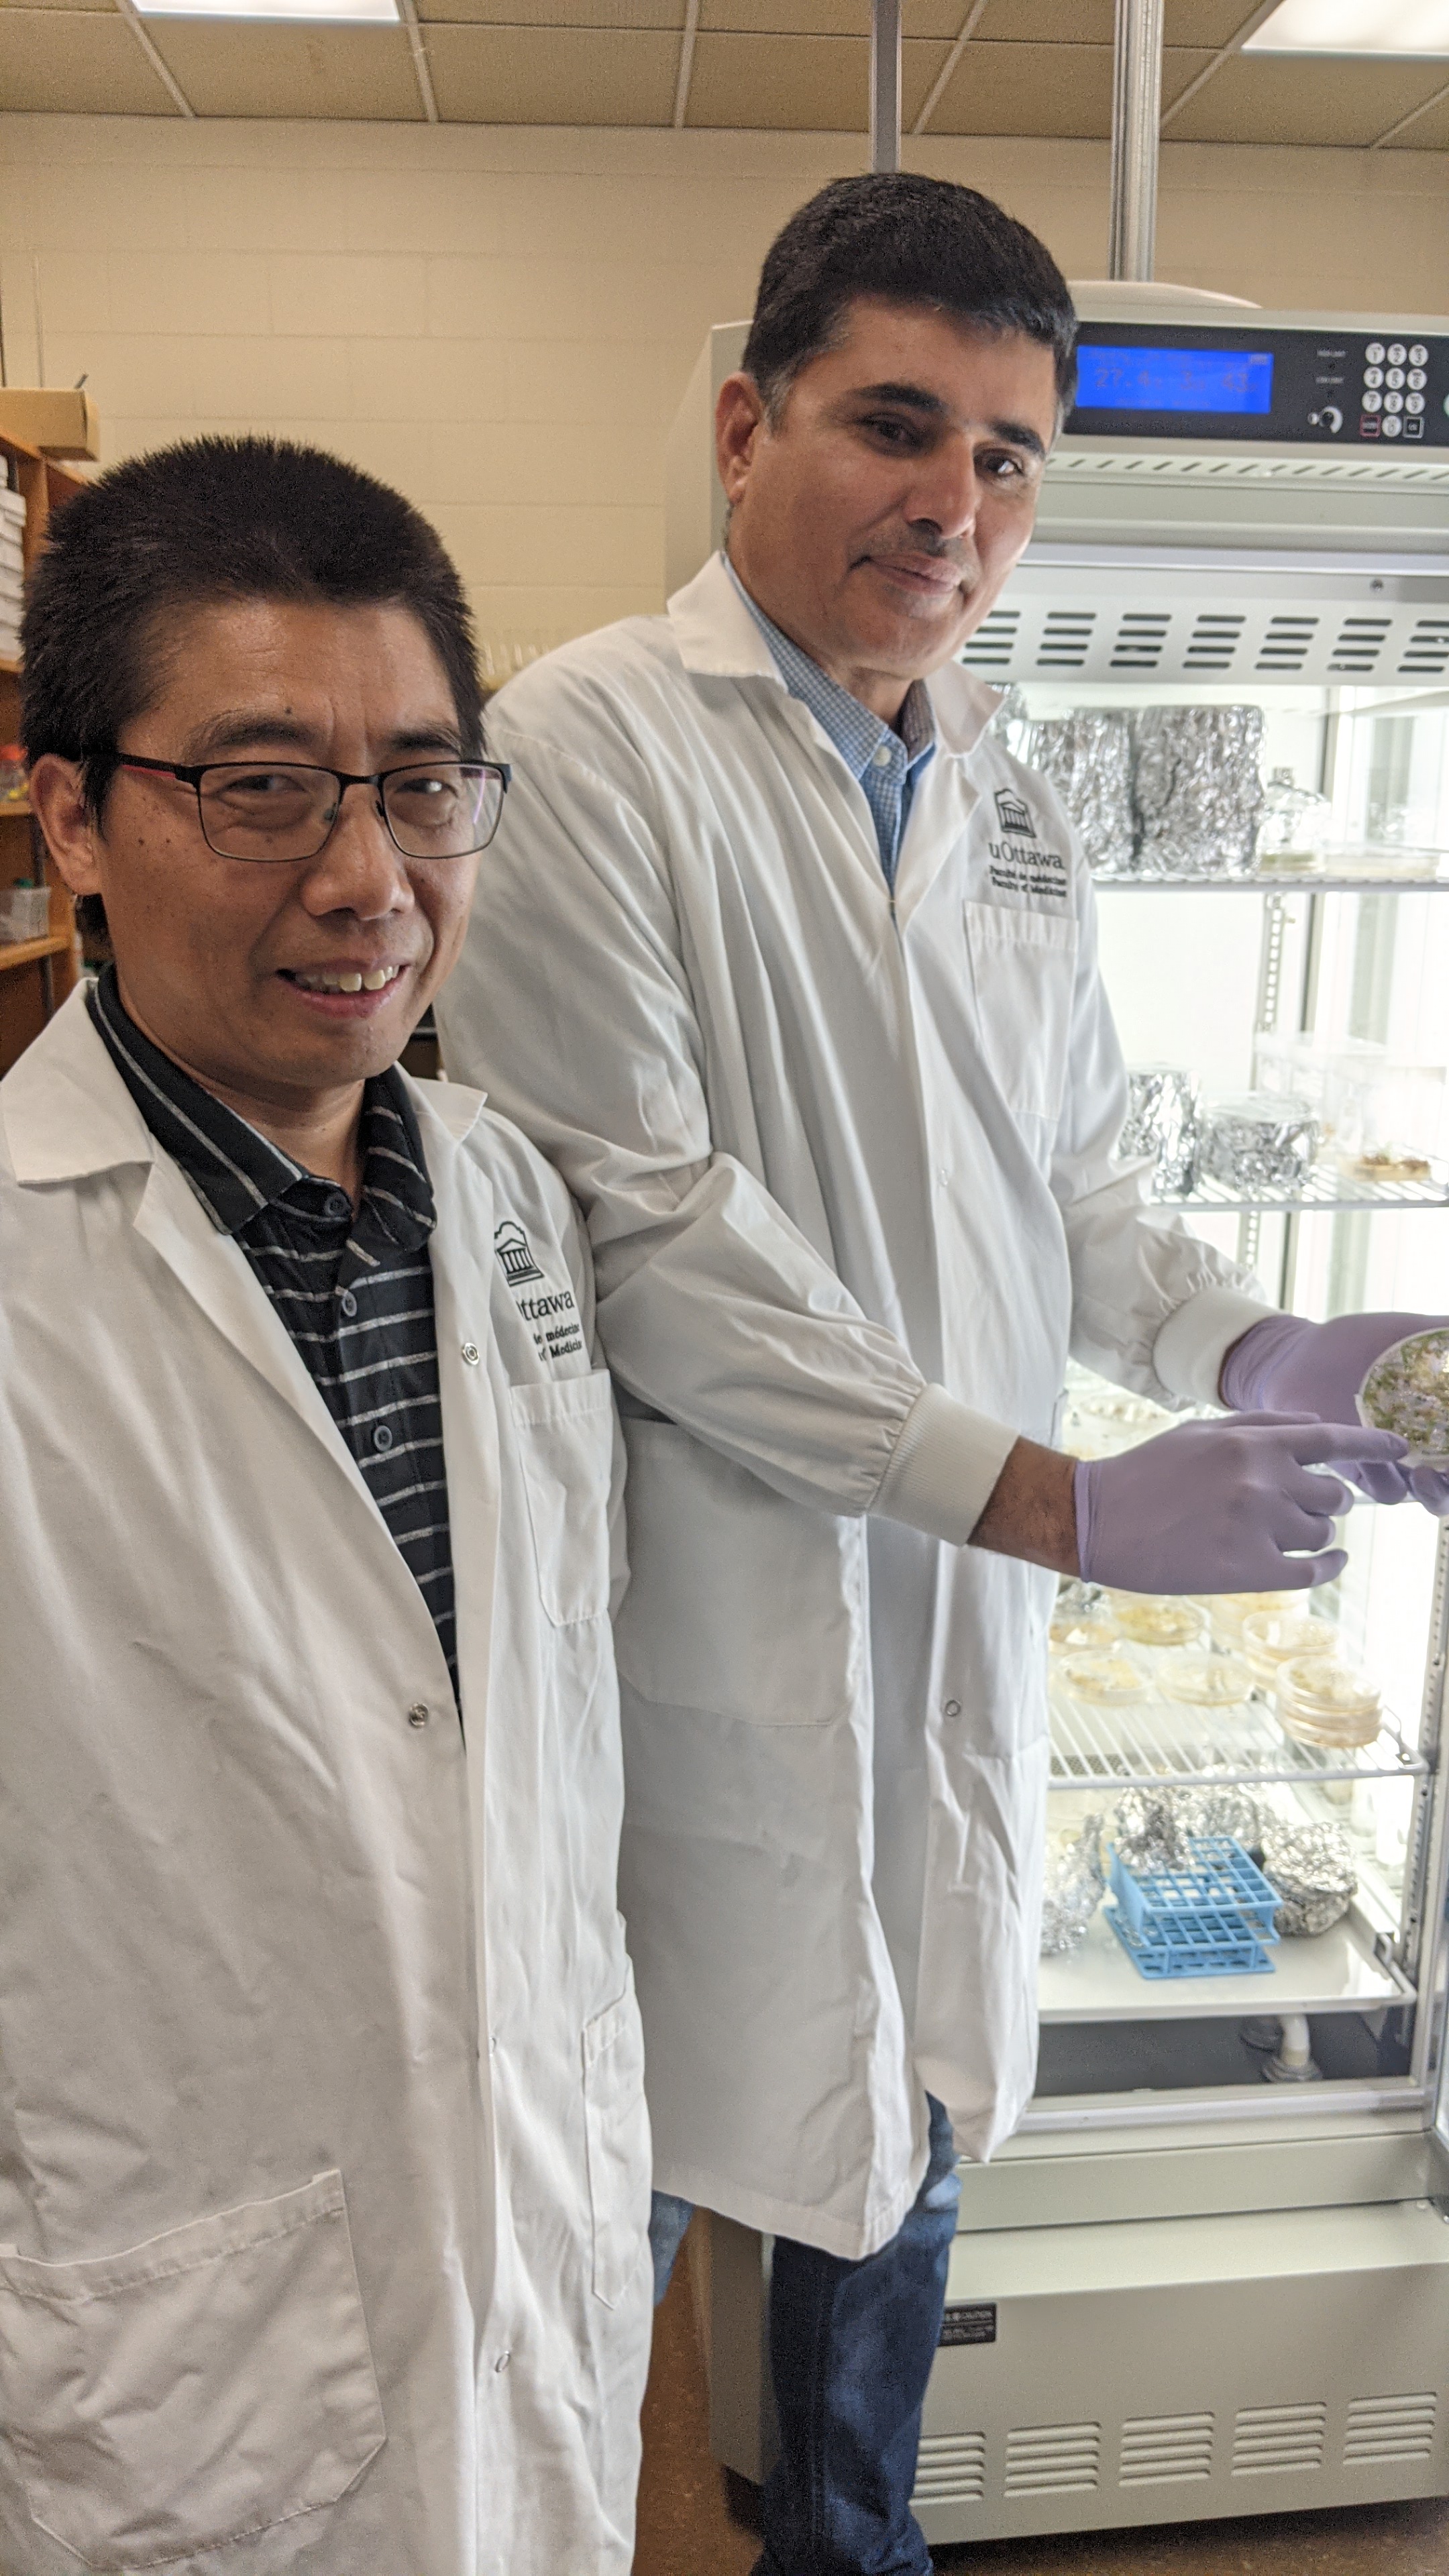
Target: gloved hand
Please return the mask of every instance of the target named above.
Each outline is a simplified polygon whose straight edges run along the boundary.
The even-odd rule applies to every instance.
[[[1394,1434],[1360,1427],[1353,1433],[1300,1416],[1259,1414],[1182,1424],[1112,1459],[1078,1464],[1074,1479],[1080,1571],[1087,1580],[1138,1591],[1208,1593],[1306,1588],[1335,1579],[1346,1563],[1346,1551],[1331,1547],[1333,1517],[1350,1507],[1353,1497],[1337,1473],[1313,1472],[1331,1460],[1385,1466],[1404,1454],[1405,1443]]]
[[[1235,1411],[1310,1412],[1318,1421],[1357,1424],[1356,1395],[1370,1367],[1395,1342],[1449,1325],[1449,1318],[1408,1313],[1382,1312],[1341,1316],[1318,1325],[1290,1315],[1270,1316],[1251,1328],[1228,1353],[1219,1378],[1222,1401]],[[1349,1463],[1344,1452],[1344,1472],[1361,1492],[1378,1503],[1397,1503],[1411,1493],[1436,1515],[1449,1516],[1449,1470]]]

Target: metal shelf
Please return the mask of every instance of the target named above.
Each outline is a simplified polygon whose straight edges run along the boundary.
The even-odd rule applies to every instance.
[[[1093,873],[1096,888],[1165,893],[1233,891],[1284,896],[1300,893],[1359,893],[1449,891],[1449,871],[1432,876],[1346,875],[1276,872],[1245,876],[1155,877],[1125,873]]]
[[[1449,1167],[1431,1161],[1430,1177],[1422,1181],[1358,1180],[1328,1166],[1314,1166],[1301,1189],[1241,1193],[1211,1179],[1201,1179],[1190,1195],[1155,1198],[1151,1204],[1189,1211],[1295,1212],[1423,1209],[1449,1206]]]
[[[1374,1744],[1334,1755],[1284,1736],[1269,1704],[1257,1696],[1236,1708],[1208,1711],[1153,1698],[1119,1705],[1089,1704],[1066,1694],[1054,1684],[1050,1692],[1051,1788],[1057,1790],[1119,1789],[1131,1786],[1194,1785],[1206,1780],[1222,1785],[1308,1784],[1328,1780],[1418,1777],[1428,1771],[1424,1757],[1406,1745],[1396,1725],[1388,1721]]]
[[[1363,2012],[1414,2001],[1414,1988],[1396,1967],[1376,1954],[1370,1928],[1354,1908],[1345,1919],[1315,1939],[1284,1941],[1272,1950],[1273,1973],[1162,1980],[1143,1979],[1122,1949],[1101,1913],[1093,1919],[1081,1948],[1071,1956],[1041,1960],[1039,1986],[1040,2018],[1044,2024],[1107,2023],[1222,2018],[1261,2014]]]

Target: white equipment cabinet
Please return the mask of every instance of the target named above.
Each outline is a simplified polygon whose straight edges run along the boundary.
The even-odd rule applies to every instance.
[[[1317,1940],[1283,1941],[1270,1974],[1148,1983],[1098,1919],[1077,1955],[1042,1963],[1039,2089],[1017,2135],[990,2168],[966,2166],[944,2337],[927,2398],[915,2510],[933,2544],[1449,2493],[1449,2124],[1442,2110],[1449,1849],[1441,1742],[1449,1605],[1449,1541],[1417,1507],[1361,1507],[1346,1523],[1350,1562],[1334,1603],[1350,1654],[1373,1672],[1393,1713],[1375,1745],[1345,1756],[1311,1753],[1282,1736],[1266,1701],[1210,1718],[1159,1703],[1090,1715],[1064,1698],[1053,1710],[1053,1827],[1068,1829],[1128,1785],[1218,1776],[1247,1784],[1286,1816],[1347,1826],[1361,1883],[1348,1919]],[[1278,1028],[1389,1042],[1393,1054],[1444,1063],[1449,1042],[1449,322],[1394,315],[1274,314],[1166,289],[1082,289],[1087,392],[1050,463],[1034,544],[962,658],[1041,717],[1084,706],[1256,701],[1265,711],[1264,761],[1332,799],[1334,844],[1369,856],[1310,877],[1101,883],[1103,963],[1129,1059],[1193,1064],[1211,1092],[1248,1088],[1257,1033]],[[1382,1183],[1317,1171],[1307,1192],[1242,1202],[1216,1187],[1187,1202],[1201,1231],[1254,1261],[1270,1292],[1308,1315],[1365,1307],[1449,1310],[1449,1186],[1441,1134],[1426,1177]],[[767,2467],[773,2435],[762,2336],[769,2244],[716,2218],[703,2281],[716,2455],[752,2479]],[[670,442],[667,559],[673,589],[722,533],[710,431],[713,394],[744,346],[739,323],[710,334]],[[1267,2080],[1282,2023],[1311,2046],[1313,2081]]]

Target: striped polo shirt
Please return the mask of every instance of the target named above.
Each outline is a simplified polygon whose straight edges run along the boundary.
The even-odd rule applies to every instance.
[[[356,1214],[345,1189],[308,1171],[205,1090],[147,1040],[123,1007],[113,966],[107,966],[88,998],[91,1017],[150,1132],[180,1167],[212,1225],[238,1243],[300,1354],[429,1608],[457,1691],[454,1589],[429,1243],[437,1214],[416,1120],[397,1067],[365,1083],[362,1113],[363,1190]]]

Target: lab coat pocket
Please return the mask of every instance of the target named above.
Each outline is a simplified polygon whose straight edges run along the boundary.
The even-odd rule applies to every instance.
[[[864,1524],[797,1505],[676,1426],[626,1419],[630,1580],[615,1625],[619,1673],[644,1700],[770,1727],[820,1727],[848,1713],[859,1692],[864,1661]]]
[[[1013,1115],[1056,1122],[1060,1114],[1067,1072],[1078,933],[1076,918],[969,901],[963,907],[980,1043],[986,1063]]]
[[[582,2045],[587,2168],[592,2227],[592,2284],[595,2295],[607,2306],[618,2305],[646,2259],[651,2163],[650,2132],[644,2092],[643,2038],[631,1967],[627,1988],[614,2003],[584,2026]]]
[[[608,1517],[614,1426],[612,1388],[607,1370],[556,1382],[511,1387],[511,1407],[537,1561],[540,1594],[549,1620],[556,1626],[569,1626],[606,1615],[609,1606],[610,1566]]]
[[[59,2263],[0,2255],[0,2402],[34,2522],[88,2568],[129,2571],[157,2567],[258,2534],[333,2504],[352,2486],[384,2444],[385,2430],[353,2259],[341,2174],[334,2170],[289,2193],[183,2226],[112,2257]]]

